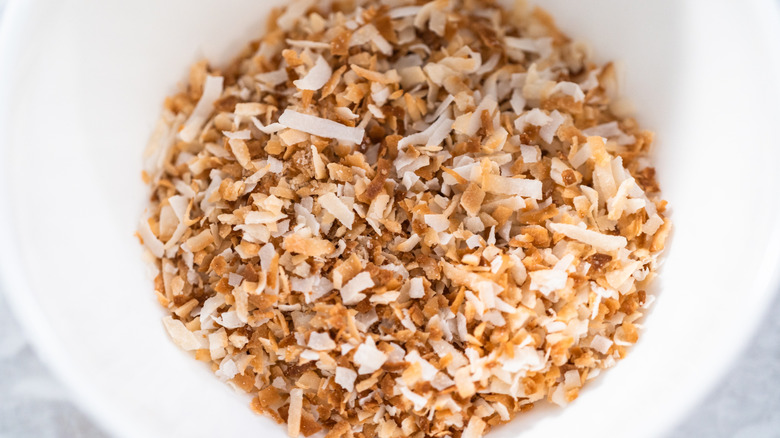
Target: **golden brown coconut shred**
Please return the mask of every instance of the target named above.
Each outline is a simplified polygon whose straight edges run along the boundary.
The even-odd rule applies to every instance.
[[[653,297],[646,292],[671,227],[646,155],[654,137],[627,115],[613,66],[593,64],[586,47],[565,37],[545,12],[519,4],[509,12],[488,1],[333,1],[300,0],[273,14],[265,36],[249,45],[233,63],[221,70],[202,61],[192,67],[188,87],[165,101],[165,109],[147,151],[144,177],[153,190],[138,233],[156,269],[155,288],[160,303],[170,311],[163,324],[175,343],[212,367],[221,380],[254,396],[251,408],[288,425],[289,436],[328,433],[328,437],[477,437],[545,399],[562,406],[576,398],[580,387],[624,356],[640,330],[638,322]]]

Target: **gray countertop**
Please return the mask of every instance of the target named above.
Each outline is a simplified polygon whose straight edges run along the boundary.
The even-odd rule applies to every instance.
[[[753,340],[719,385],[669,434],[668,438],[703,437],[714,438],[767,438],[780,437],[780,316],[780,296],[778,296]],[[100,438],[108,436],[73,403],[67,390],[55,379],[38,358],[12,315],[4,296],[0,293],[0,399],[0,438],[21,438],[26,437],[49,438]],[[0,17],[6,1],[0,0]]]

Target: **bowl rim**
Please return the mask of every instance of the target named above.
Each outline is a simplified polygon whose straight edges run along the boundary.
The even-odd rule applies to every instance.
[[[4,294],[11,311],[33,349],[47,369],[67,388],[72,402],[104,431],[117,436],[139,437],[139,429],[126,416],[111,409],[102,400],[102,395],[89,383],[89,379],[74,366],[68,352],[58,346],[54,332],[41,313],[35,301],[20,261],[21,245],[14,231],[14,219],[8,211],[0,212],[0,242],[6,243],[0,254],[0,293]],[[734,365],[740,355],[749,345],[749,341],[769,313],[771,303],[780,293],[780,225],[772,230],[767,251],[761,258],[761,274],[753,283],[752,288],[761,292],[751,304],[750,311],[761,316],[752,320],[736,337],[737,342],[723,346],[724,360],[703,371],[706,376],[686,394],[677,399],[677,404],[683,407],[674,414],[656,421],[649,428],[658,433],[668,432],[685,418],[706,396]],[[35,6],[41,4],[43,0],[9,0],[0,20],[0,77],[8,78],[15,60],[19,58],[24,44],[19,37],[30,24],[29,18]],[[752,0],[743,3],[770,46],[769,60],[776,77],[780,77],[780,2],[772,0]],[[6,160],[2,159],[11,147],[6,127],[10,108],[8,104],[13,81],[0,81],[0,205],[11,206],[10,186],[2,165]],[[780,78],[773,91],[780,98]]]

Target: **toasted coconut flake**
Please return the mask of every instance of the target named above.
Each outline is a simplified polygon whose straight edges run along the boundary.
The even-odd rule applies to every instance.
[[[446,215],[440,214],[429,214],[424,216],[425,223],[432,228],[437,232],[441,232],[445,231],[449,228],[450,224],[449,220]]]
[[[627,135],[620,129],[617,121],[613,121],[607,123],[595,126],[582,131],[583,135],[590,137],[591,136],[595,136],[607,138],[615,138],[619,146],[623,146],[634,143],[636,140],[634,136]]]
[[[207,76],[204,85],[203,92],[200,99],[181,130],[179,132],[179,138],[188,143],[194,141],[214,108],[214,104],[222,93],[224,77],[218,76]]]
[[[540,154],[538,148],[531,146],[525,145],[521,145],[521,156],[524,163],[530,164],[538,162],[540,159]]]
[[[443,116],[423,131],[406,137],[402,139],[398,142],[399,149],[403,149],[411,145],[419,145],[423,144],[427,147],[436,146],[440,144],[452,130],[453,120]]]
[[[575,225],[555,223],[551,223],[547,226],[554,232],[560,233],[570,238],[592,246],[595,249],[602,251],[614,251],[618,249],[623,248],[627,245],[627,239],[622,236],[616,236],[603,234],[599,232],[590,230],[586,228]]]
[[[536,108],[526,113],[525,113],[516,119],[515,124],[516,128],[521,131],[524,130],[526,125],[531,125],[541,127],[545,126],[553,122],[553,119],[542,111]]]
[[[287,127],[325,138],[332,138],[358,144],[362,142],[364,135],[364,128],[352,128],[327,119],[301,113],[294,110],[286,109],[279,119],[279,123]]]
[[[403,241],[397,245],[395,250],[399,252],[406,252],[410,251],[421,241],[421,237],[416,234],[412,234],[409,238]]]
[[[282,15],[277,18],[277,25],[284,30],[291,30],[298,20],[302,18],[307,10],[314,6],[316,4],[316,0],[294,0],[286,9]]]
[[[425,291],[423,283],[423,277],[415,277],[410,280],[409,297],[415,299],[423,298],[425,294]]]
[[[226,328],[231,329],[236,329],[242,327],[246,324],[246,321],[242,321],[237,311],[229,311],[229,312],[225,312],[219,317],[214,319],[218,324]]]
[[[319,238],[303,237],[296,234],[292,234],[284,238],[284,247],[287,251],[312,257],[321,257],[329,254],[336,250],[333,243]]]
[[[156,257],[160,258],[164,255],[165,246],[153,233],[149,226],[148,218],[142,218],[139,224],[138,233],[147,249]]]
[[[417,85],[425,82],[427,78],[422,68],[418,66],[411,66],[400,69],[399,72],[401,79],[400,81],[403,88],[410,89]]]
[[[569,160],[572,166],[576,169],[583,165],[588,159],[592,157],[592,152],[589,144],[585,144],[579,149],[574,154],[570,155]]]
[[[316,147],[313,145],[311,146],[312,156],[312,161],[314,166],[315,174],[316,179],[325,179],[328,174],[326,165]]]
[[[372,373],[380,368],[386,361],[388,357],[385,353],[377,349],[374,340],[370,336],[366,338],[365,342],[359,345],[354,355],[353,361],[359,366],[358,374],[362,375]]]
[[[351,230],[355,219],[354,212],[342,201],[333,193],[330,192],[319,196],[318,201],[320,205],[342,223],[346,227]]]
[[[332,350],[336,348],[336,344],[330,337],[328,333],[311,332],[308,343],[308,347],[313,350],[318,351],[327,351]]]
[[[429,362],[421,357],[417,350],[412,350],[414,351],[409,352],[405,357],[406,362],[420,366],[420,373],[419,377],[423,380],[428,382],[432,381],[435,376],[438,372],[438,369]]]
[[[538,180],[511,178],[494,175],[488,175],[484,177],[483,189],[487,192],[505,195],[514,195],[526,197],[538,200],[542,200],[542,183]]]
[[[509,37],[505,37],[504,41],[508,47],[518,50],[535,53],[539,53],[539,41],[533,38],[525,38]]]
[[[315,49],[330,49],[331,45],[328,43],[313,41],[304,40],[300,40],[286,39],[286,43],[292,47],[304,48]]]
[[[349,67],[359,76],[368,80],[382,84],[391,84],[398,83],[401,78],[394,69],[383,74],[378,72],[372,71],[353,64]]]
[[[609,339],[601,335],[596,334],[590,343],[590,347],[603,354],[607,354],[613,342]]]
[[[540,136],[545,142],[549,144],[553,142],[554,137],[558,129],[565,120],[558,110],[554,110],[549,114],[550,121],[544,125],[542,127],[539,132]]]
[[[470,373],[469,367],[464,366],[455,372],[454,377],[455,384],[457,388],[458,393],[461,397],[466,398],[470,397],[476,393],[476,388],[472,380],[471,371]]]
[[[652,215],[643,226],[642,231],[648,235],[652,235],[656,233],[660,227],[664,222],[662,218],[656,214]]]
[[[303,390],[299,388],[295,388],[290,391],[290,400],[288,414],[288,436],[293,437],[299,437],[300,432],[302,412],[303,394]]]
[[[310,137],[307,133],[293,129],[288,129],[283,131],[279,135],[279,137],[285,145],[291,146],[296,145],[300,143],[308,141]],[[248,157],[248,150],[247,152],[247,159]]]
[[[229,140],[229,144],[234,155],[236,159],[243,168],[250,170],[255,170],[251,161],[251,156],[248,149],[246,142],[243,140],[234,138]]]
[[[620,268],[609,271],[605,276],[608,284],[616,289],[620,289],[622,285],[642,267],[642,262],[638,261],[628,261]]]
[[[486,423],[481,419],[475,416],[470,419],[467,426],[462,435],[462,438],[480,438],[484,433],[486,427]]]
[[[263,83],[268,86],[275,87],[288,81],[289,77],[286,68],[281,68],[274,71],[258,74],[254,76],[256,80]]]
[[[512,95],[510,102],[513,110],[516,114],[520,114],[524,111],[526,104],[526,99],[524,98],[520,89],[515,89]]]
[[[265,107],[261,104],[256,102],[249,102],[247,103],[237,103],[235,107],[234,112],[237,116],[248,117],[257,116],[263,113]]]
[[[214,242],[214,238],[210,230],[206,229],[201,232],[197,235],[192,237],[185,242],[185,246],[192,252],[196,252],[200,251],[204,249],[209,245]]]
[[[234,139],[247,140],[251,139],[251,132],[248,130],[242,130],[240,131],[232,132],[226,131],[222,131],[223,135],[229,139]]]
[[[226,353],[225,349],[228,345],[228,338],[225,329],[221,329],[216,332],[209,334],[208,338],[210,355],[212,360],[220,359],[224,357]]]
[[[628,178],[620,184],[615,195],[607,201],[608,219],[615,220],[619,219],[628,206],[628,197],[629,193],[633,188],[635,184],[634,178]]]
[[[399,388],[402,394],[402,395],[412,402],[415,410],[419,411],[425,408],[428,402],[428,398],[422,396],[412,391],[408,387],[402,386]]]
[[[251,117],[252,122],[257,129],[266,134],[272,134],[277,132],[285,128],[285,126],[278,123],[274,123],[267,126],[263,125],[256,117]]]
[[[304,77],[298,80],[294,81],[294,85],[299,89],[304,90],[320,90],[329,80],[332,74],[332,70],[328,62],[321,56],[319,56],[314,65]]]
[[[182,321],[174,319],[170,316],[163,317],[163,323],[171,339],[181,348],[188,351],[204,348],[205,342],[199,338],[186,327]]]
[[[508,372],[513,373],[523,370],[528,371],[537,371],[545,367],[545,356],[543,352],[537,350],[531,346],[520,344],[520,345],[515,346],[513,354],[511,358],[504,358],[500,359],[503,369]]]
[[[356,304],[364,299],[367,295],[359,293],[375,286],[370,274],[366,272],[362,272],[354,277],[341,288],[340,292],[343,301],[345,305],[352,305]]]
[[[481,209],[482,203],[485,198],[485,192],[476,184],[470,183],[466,190],[464,192],[460,202],[467,213],[471,216],[477,216]]]
[[[400,295],[400,291],[395,291],[391,292],[387,292],[380,294],[372,295],[369,299],[371,303],[379,304],[383,304],[387,305],[397,300]]]
[[[346,392],[351,393],[354,388],[354,384],[357,377],[357,373],[353,370],[348,368],[342,367],[337,367],[335,375],[335,382],[341,386]]]
[[[238,368],[235,362],[229,357],[225,357],[220,364],[219,368],[215,373],[222,381],[227,381],[233,378],[238,372]]]
[[[565,95],[571,96],[575,102],[581,102],[585,100],[585,95],[583,91],[578,84],[572,82],[564,81],[556,84],[553,88],[551,94],[556,94],[554,93],[559,92]],[[585,134],[588,135],[595,135],[593,134]]]
[[[371,24],[367,24],[352,34],[349,45],[350,47],[363,45],[369,42],[373,42],[374,44],[381,53],[387,56],[391,55],[393,51],[393,47],[379,32],[375,26]]]
[[[475,110],[469,117],[466,125],[460,132],[466,135],[472,136],[476,134],[482,124],[482,115],[486,110],[488,114],[492,114],[496,109],[498,104],[496,100],[493,96],[488,95],[484,97]]]
[[[545,270],[534,271],[529,274],[531,279],[530,288],[532,290],[537,290],[546,295],[564,288],[568,277],[565,271],[550,269],[543,269]]]

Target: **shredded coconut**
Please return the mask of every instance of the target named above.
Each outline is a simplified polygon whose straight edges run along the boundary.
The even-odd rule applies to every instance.
[[[290,436],[455,436],[474,438],[540,404],[568,405],[588,381],[626,355],[640,334],[640,321],[655,297],[647,293],[672,225],[647,155],[654,136],[617,110],[613,64],[598,65],[581,45],[565,36],[545,13],[528,7],[505,12],[496,2],[452,0],[323,2],[296,0],[274,14],[273,32],[263,35],[229,65],[216,67],[202,61],[192,67],[187,86],[167,101],[144,158],[151,193],[136,233],[154,272],[154,294],[167,313],[162,323],[174,344],[209,365],[219,379],[252,395],[252,410],[286,422]]]

